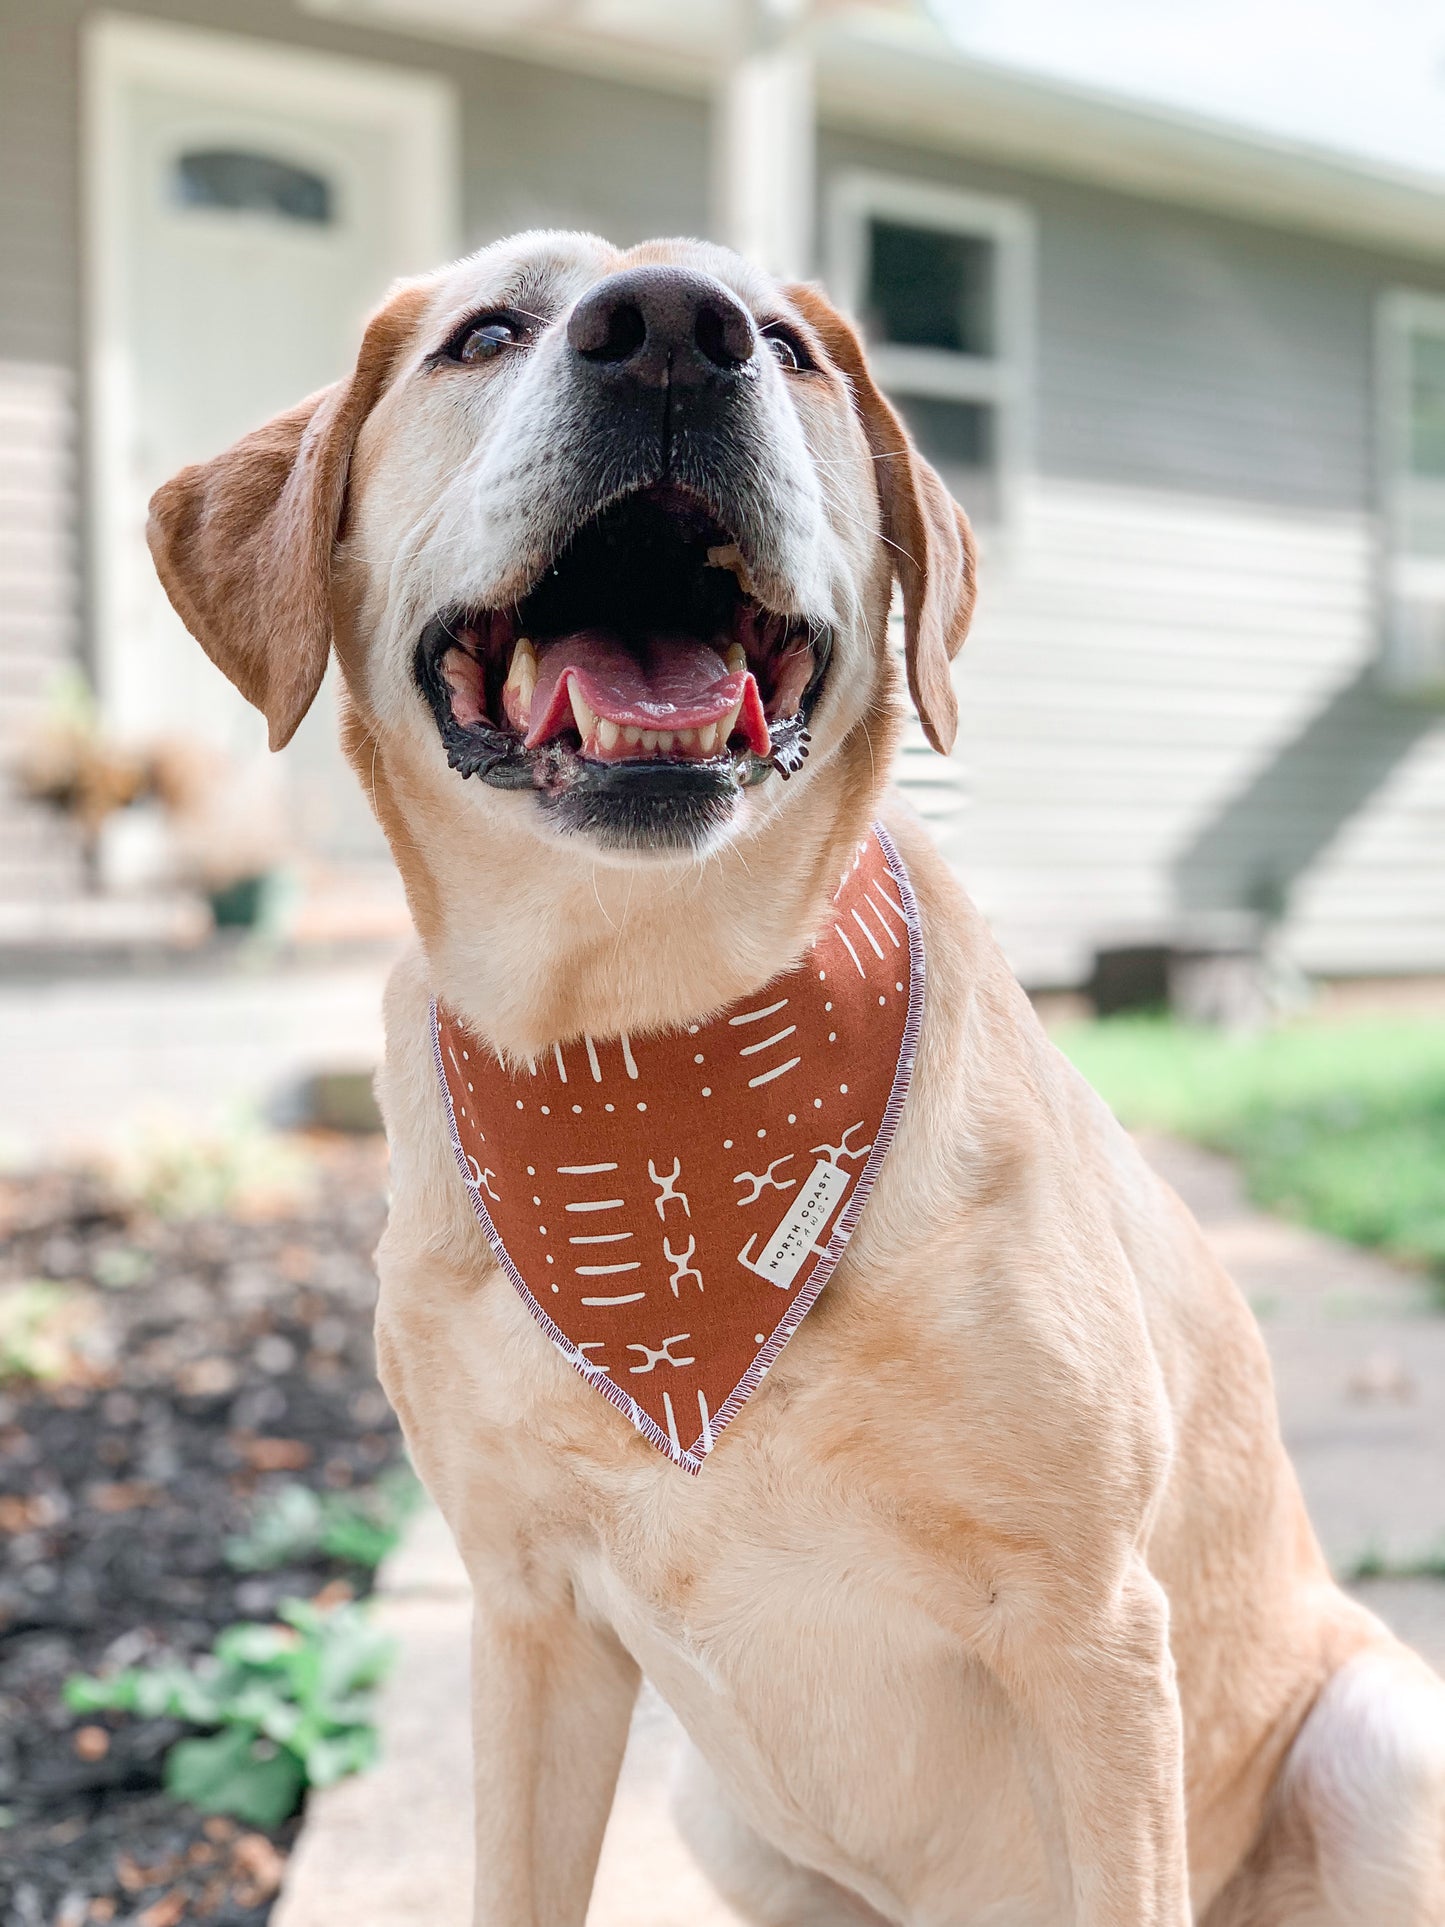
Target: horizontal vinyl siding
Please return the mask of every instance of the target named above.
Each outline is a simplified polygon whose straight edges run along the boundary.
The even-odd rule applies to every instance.
[[[1369,671],[1374,647],[1373,522],[1343,511],[1265,510],[1252,503],[1043,479],[1028,487],[1017,532],[985,547],[976,630],[955,667],[962,723],[951,767],[933,758],[931,810],[946,851],[1028,982],[1079,982],[1098,943],[1161,936],[1248,902],[1263,880],[1274,882],[1288,905],[1281,941],[1298,963],[1320,972],[1445,969],[1445,718],[1401,707],[1378,692]],[[951,813],[939,803],[938,783],[957,775]],[[920,751],[906,760],[907,773],[929,769]]]
[[[74,24],[64,0],[7,0],[0,74],[0,358],[75,365],[79,350],[77,235],[78,98]]]
[[[76,413],[73,376],[67,368],[24,362],[0,362],[0,903],[74,893],[82,883],[79,846],[53,812],[20,796],[14,782],[14,761],[42,717],[56,676],[76,657],[78,622],[74,513]]]
[[[1047,473],[1319,506],[1365,506],[1372,487],[1372,334],[1374,289],[1389,271],[1317,242],[1125,202],[1047,209],[1042,217],[1038,461]]]
[[[1293,899],[1290,932],[1291,950],[1307,968],[1339,974],[1369,974],[1380,969],[1431,973],[1445,970],[1445,722],[1438,722],[1409,748],[1371,801],[1344,825],[1326,857],[1305,874]]]

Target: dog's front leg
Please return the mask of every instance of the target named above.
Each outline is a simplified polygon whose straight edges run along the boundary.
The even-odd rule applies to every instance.
[[[1187,1927],[1192,1918],[1188,1889],[1181,1712],[1168,1640],[1168,1602],[1141,1560],[1135,1557],[1110,1597],[1083,1600],[1068,1586],[1015,1614],[1000,1597],[1003,1619],[1015,1622],[985,1641],[991,1666],[1015,1706],[1025,1733],[1031,1782],[1056,1881],[1071,1901],[1073,1927]]]
[[[607,1632],[584,1623],[568,1603],[528,1609],[519,1602],[498,1604],[498,1577],[493,1569],[473,1571],[476,1594],[472,1647],[476,1865],[474,1927],[583,1927],[640,1675],[633,1661]]]

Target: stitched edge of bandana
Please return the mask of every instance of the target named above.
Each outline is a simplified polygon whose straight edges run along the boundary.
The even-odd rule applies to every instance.
[[[442,1057],[438,1005],[434,996],[429,1006],[433,1060],[446,1113],[453,1155],[476,1215],[501,1269],[562,1357],[662,1454],[695,1477],[699,1475],[720,1434],[755,1390],[810,1311],[845,1252],[896,1132],[911,1080],[922,1023],[925,982],[925,959],[920,916],[906,865],[881,820],[870,826],[899,890],[909,942],[910,966],[909,1000],[902,1041],[889,1096],[872,1150],[824,1251],[781,1320],[728,1397],[689,1448],[678,1444],[607,1374],[583,1355],[558,1327],[524,1281],[492,1219],[464,1151]]]
[[[909,1002],[901,1045],[889,1096],[872,1150],[824,1251],[782,1319],[710,1422],[713,1441],[754,1391],[810,1311],[845,1252],[895,1135],[909,1087],[922,1023],[925,982],[925,964],[921,921],[906,865],[882,822],[871,825],[891,874],[898,885],[908,934],[910,959]],[[705,1462],[705,1435],[700,1434],[689,1451]]]

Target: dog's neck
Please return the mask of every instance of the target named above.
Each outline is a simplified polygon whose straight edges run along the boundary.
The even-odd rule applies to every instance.
[[[876,808],[878,789],[866,731],[859,729],[757,833],[699,860],[623,867],[527,835],[489,839],[486,847],[419,850],[406,836],[384,790],[376,795],[430,965],[434,990],[474,1033],[514,1060],[586,1032],[598,1037],[673,1027],[724,1007],[791,967],[821,923],[824,911]],[[871,732],[880,750],[892,734],[885,720]]]

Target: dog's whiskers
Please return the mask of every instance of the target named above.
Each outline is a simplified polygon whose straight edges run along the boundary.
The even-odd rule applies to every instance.
[[[852,514],[839,503],[834,495],[827,490],[825,481],[825,491],[830,511],[859,528],[871,537],[881,541],[915,567],[919,566],[915,557],[907,550],[880,529],[872,528],[860,517]]]
[[[614,970],[620,953],[629,915],[635,881],[635,875],[629,872],[627,893],[621,912],[620,922],[615,926],[615,935],[610,962]],[[594,863],[593,876],[595,890],[596,868]]]
[[[603,919],[619,938],[621,933],[618,925],[614,923],[605,906],[598,886],[597,871],[597,863],[594,861],[590,868],[589,877],[595,902]]]

